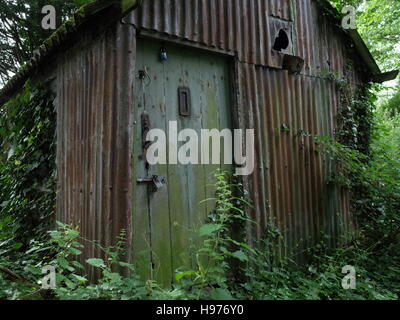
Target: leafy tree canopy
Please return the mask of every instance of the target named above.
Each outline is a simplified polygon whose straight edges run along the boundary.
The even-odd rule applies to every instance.
[[[344,5],[354,5],[357,9],[357,28],[370,50],[382,70],[389,71],[389,70],[400,69],[400,1],[394,0],[329,0],[340,12]],[[396,114],[400,114],[400,82],[394,86],[395,81],[384,85],[387,87],[395,87],[393,91],[389,93],[389,97],[385,103],[384,108],[393,118]]]
[[[359,7],[358,22],[358,26],[359,30],[377,61],[381,66],[383,70],[388,70],[396,68],[400,69],[400,1],[386,0],[367,0]]]
[[[76,10],[79,6],[88,1],[80,0],[23,0],[0,0],[0,88],[16,72],[23,63],[30,59],[33,53],[54,30],[44,30],[41,23],[44,16],[42,13],[42,8],[47,5],[53,5],[56,10],[57,26],[60,26],[62,22]]]

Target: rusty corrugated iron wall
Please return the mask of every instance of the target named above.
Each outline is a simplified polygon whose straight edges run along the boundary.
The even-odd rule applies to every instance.
[[[345,44],[337,29],[322,16],[316,5],[317,0],[170,0],[145,0],[140,7],[125,19],[140,28],[199,44],[224,51],[236,53],[239,60],[247,63],[272,67],[281,68],[283,56],[272,50],[274,39],[280,29],[287,29],[292,42],[292,52],[305,59],[306,63],[303,73],[310,75],[320,75],[319,69],[329,69],[337,71],[343,71],[345,67]]]
[[[259,224],[254,233],[260,238],[269,222],[274,219],[285,234],[281,254],[287,254],[304,249],[318,240],[320,231],[328,232],[332,246],[339,237],[352,229],[348,192],[326,183],[333,165],[324,157],[315,152],[315,147],[308,134],[334,135],[341,97],[334,83],[323,76],[325,69],[348,75],[355,87],[363,78],[348,61],[346,44],[337,30],[318,11],[314,0],[145,0],[140,7],[127,17],[110,32],[98,38],[85,37],[63,55],[58,64],[58,210],[58,219],[82,226],[83,235],[106,244],[112,243],[121,228],[131,229],[131,203],[132,181],[131,175],[133,84],[136,37],[135,32],[151,34],[235,55],[237,115],[238,127],[256,129],[257,168],[254,174],[244,180],[254,201],[254,209],[251,214]],[[289,52],[305,59],[305,66],[300,75],[291,75],[281,69],[283,55],[272,51],[274,39],[281,27],[286,29],[292,41]],[[93,256],[94,251],[87,251],[85,257]]]
[[[301,251],[320,240],[320,233],[324,232],[332,237],[330,241],[331,246],[343,234],[352,231],[348,193],[327,182],[332,173],[332,163],[325,157],[316,151],[317,146],[310,134],[325,136],[331,136],[336,126],[335,121],[338,108],[337,90],[334,83],[316,77],[300,76],[291,76],[286,72],[271,70],[261,66],[241,64],[242,109],[247,111],[247,126],[255,128],[256,136],[257,172],[248,180],[249,189],[255,203],[253,218],[260,224],[257,230],[257,236],[262,238],[262,233],[267,223],[276,223],[283,232],[285,244],[283,254]]]
[[[340,238],[353,230],[348,191],[328,184],[328,179],[333,170],[332,165],[326,158],[317,153],[310,134],[333,136],[337,125],[337,115],[340,108],[340,94],[334,82],[325,78],[324,73],[334,71],[340,76],[347,75],[354,87],[363,80],[352,64],[347,63],[350,59],[343,37],[321,13],[314,0],[191,0],[148,0],[126,19],[140,30],[166,35],[172,38],[204,45],[211,49],[233,53],[237,56],[237,65],[239,107],[242,111],[239,116],[240,127],[256,129],[257,171],[246,182],[255,203],[253,217],[259,224],[255,234],[261,238],[264,229],[271,219],[276,221],[285,234],[282,254],[288,254],[292,251],[300,251],[320,240],[320,233],[324,232],[331,236],[329,243],[334,246]],[[274,39],[281,27],[287,30],[292,42],[290,53],[305,59],[305,66],[300,75],[291,75],[281,69],[283,55],[272,50]],[[291,132],[282,132],[281,127],[289,128]]]
[[[289,0],[276,0],[272,1],[256,0],[146,0],[129,18],[130,22],[140,27],[201,44],[214,48],[237,53],[239,60],[250,63],[273,66],[280,66],[282,58],[268,49],[268,41],[271,40],[271,35],[275,35],[281,27],[287,26],[290,13]],[[285,20],[276,19],[266,14],[270,12],[282,16]]]
[[[118,24],[115,28],[95,39],[90,35],[86,36],[59,58],[57,81],[57,108],[58,114],[57,139],[58,143],[57,154],[58,187],[57,200],[57,219],[75,226],[79,225],[83,236],[89,239],[99,241],[104,245],[114,245],[117,237],[122,229],[130,230],[131,220],[131,169],[132,133],[131,128],[133,100],[132,86],[135,57],[135,33],[132,27]],[[88,245],[82,259],[95,256],[95,250],[93,246]]]

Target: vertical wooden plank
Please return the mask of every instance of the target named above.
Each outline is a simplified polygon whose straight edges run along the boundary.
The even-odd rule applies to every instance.
[[[148,113],[151,128],[166,130],[165,123],[165,108],[163,66],[158,60],[159,46],[141,40],[138,47],[138,54],[137,73],[141,70],[147,70],[147,75],[143,81],[137,79],[137,97],[138,105],[135,112],[136,130],[134,159],[136,176],[134,177],[135,217],[135,238],[136,242],[135,251],[142,250],[142,257],[139,262],[143,269],[142,276],[157,280],[164,285],[169,285],[172,279],[170,233],[170,223],[168,205],[169,193],[168,186],[153,193],[148,184],[138,184],[136,179],[148,177],[153,175],[168,176],[167,165],[157,165],[146,168],[145,159],[142,149],[142,129],[141,118],[142,114]],[[151,268],[146,267],[150,263]]]
[[[227,129],[232,129],[232,118],[230,110],[230,102],[229,67],[225,58],[215,55],[209,55],[202,59],[201,68],[204,72],[202,78],[206,86],[204,87],[202,101],[204,101],[203,108],[203,128],[211,130],[216,129],[220,131]],[[210,159],[210,164],[204,165],[205,177],[204,185],[206,186],[205,192],[207,199],[215,198],[216,194],[215,184],[216,180],[214,176],[215,172],[220,169],[231,173],[233,165],[229,164],[225,164],[225,149],[225,138],[220,138],[220,164],[212,164]],[[207,215],[211,213],[215,208],[215,201],[206,201],[206,216],[202,219],[202,223],[206,222]],[[233,130],[232,132],[232,140],[233,138]]]
[[[153,278],[163,285],[166,286],[170,285],[173,277],[171,263],[171,236],[169,210],[169,205],[170,189],[167,181],[167,185],[156,192],[150,191],[151,187],[147,187],[149,203],[151,238],[153,273]],[[161,46],[157,43],[145,42],[144,49],[145,47],[144,61],[147,68],[148,78],[144,80],[145,84],[145,93],[146,99],[143,108],[148,113],[150,121],[150,127],[153,129],[160,129],[167,133],[166,120],[165,93],[165,88],[164,65],[160,62],[159,57]],[[166,164],[150,165],[147,176],[151,177],[154,175],[168,177],[168,167]]]
[[[217,91],[217,86],[215,70],[217,63],[214,59],[208,58],[203,66],[202,70],[200,74],[200,78],[202,83],[202,98],[201,96],[203,119],[203,129],[219,129],[219,111]],[[205,181],[206,199],[215,198],[215,189],[213,186],[215,183],[214,173],[221,168],[221,164],[212,164],[212,160],[211,143],[210,144],[210,157],[209,164],[205,164]],[[211,213],[215,206],[215,201],[207,201],[206,204],[207,210],[207,214]]]
[[[191,251],[192,266],[195,267],[196,263],[196,249],[199,245],[195,232],[204,222],[207,215],[205,199],[206,199],[205,180],[205,169],[203,164],[201,164],[200,153],[200,138],[198,151],[199,155],[198,164],[191,164],[186,166],[186,171],[188,190],[188,209],[189,231],[187,236],[192,239],[187,243],[192,245],[192,249],[188,247],[188,252]],[[192,107],[190,117],[180,117],[181,127],[193,129],[199,138],[201,137],[203,110],[200,102],[202,93],[200,80],[198,75],[204,67],[204,55],[195,53],[189,49],[182,49],[182,74],[183,84],[191,89],[191,97]]]
[[[174,270],[182,265],[188,267],[191,265],[190,252],[189,231],[190,227],[189,212],[189,188],[187,174],[188,167],[180,164],[171,164],[171,158],[169,158],[168,177],[168,185],[170,192],[169,202],[170,208],[171,228],[172,265]],[[178,89],[179,87],[188,85],[185,74],[188,63],[184,53],[174,46],[167,46],[169,60],[164,63],[165,71],[166,114],[167,126],[170,121],[177,122],[178,132],[186,128],[186,126],[190,127],[190,123],[184,122],[179,114],[178,95]],[[183,142],[176,144],[173,141],[174,147],[178,148],[185,143]]]

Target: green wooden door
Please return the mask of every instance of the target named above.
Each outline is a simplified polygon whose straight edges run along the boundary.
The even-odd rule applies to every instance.
[[[189,128],[196,131],[199,138],[202,129],[221,129],[231,128],[229,64],[223,57],[192,49],[162,44],[157,41],[138,40],[135,91],[136,106],[135,111],[134,149],[133,160],[134,165],[133,224],[133,257],[139,272],[144,279],[155,279],[168,286],[174,278],[174,271],[181,266],[191,267],[194,263],[192,240],[193,230],[201,225],[213,208],[213,204],[209,202],[199,203],[203,200],[214,196],[212,187],[208,186],[214,182],[212,173],[219,167],[229,171],[231,166],[221,165],[187,164],[147,165],[144,151],[143,132],[149,129],[162,129],[166,133],[168,142],[168,130],[171,121],[177,121],[178,131]],[[138,179],[146,178],[155,175],[166,177],[166,185],[155,192],[145,183],[137,183]],[[188,91],[191,104],[189,115],[183,115],[179,107],[179,87],[186,97]],[[160,58],[162,47],[166,52],[169,60],[162,62]],[[185,141],[174,147],[179,148]]]

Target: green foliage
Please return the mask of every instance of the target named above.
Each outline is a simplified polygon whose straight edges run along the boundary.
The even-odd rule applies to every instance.
[[[48,83],[33,88],[28,82],[21,93],[0,108],[0,148],[2,152],[0,156],[0,254],[11,256],[28,248],[32,239],[40,240],[44,233],[50,226],[55,204],[55,113],[53,103],[53,96]]]
[[[229,289],[234,271],[232,268],[233,262],[230,260],[235,260],[241,262],[247,262],[250,248],[247,243],[234,238],[231,232],[232,224],[241,225],[249,221],[246,217],[244,208],[250,204],[242,197],[234,194],[241,189],[241,184],[237,183],[230,183],[228,174],[225,172],[217,171],[215,175],[216,181],[216,198],[205,201],[216,201],[216,209],[209,217],[209,221],[200,228],[198,233],[201,238],[205,238],[202,248],[197,251],[196,258],[197,270],[177,270],[176,278],[185,290],[190,292],[189,298],[204,299],[234,299]]]
[[[391,70],[400,68],[400,52],[398,46],[400,42],[400,34],[399,30],[400,18],[400,2],[391,0],[368,0],[358,9],[357,20],[359,31],[367,43],[367,44],[373,55],[383,69]]]
[[[384,69],[391,69],[400,68],[400,52],[398,48],[400,41],[399,25],[400,21],[400,2],[391,0],[332,0],[328,1],[340,12],[344,6],[349,5],[354,6],[357,10],[356,18],[357,20],[357,28],[379,65]]]
[[[101,271],[101,278],[95,283],[89,283],[85,274],[85,268],[76,260],[81,254],[82,244],[87,241],[80,237],[78,230],[59,223],[57,230],[50,231],[50,238],[46,243],[33,242],[24,259],[23,283],[9,280],[0,272],[0,298],[15,299],[73,299],[86,300],[109,299],[135,300],[154,299],[299,299],[399,299],[400,286],[397,280],[400,273],[400,259],[398,254],[400,247],[398,208],[392,212],[393,208],[387,206],[385,214],[372,215],[360,230],[360,235],[347,245],[337,249],[329,249],[322,243],[307,251],[311,260],[308,264],[298,265],[291,261],[285,260],[278,262],[271,261],[271,253],[274,239],[279,235],[279,231],[272,227],[266,231],[266,237],[256,247],[250,247],[243,236],[233,238],[232,225],[251,223],[246,217],[244,210],[250,204],[237,192],[243,192],[240,184],[229,182],[230,178],[226,173],[218,172],[216,187],[216,210],[209,216],[209,221],[198,230],[198,234],[203,240],[203,244],[197,251],[197,267],[193,270],[177,269],[176,274],[177,283],[170,288],[162,288],[154,281],[143,282],[136,274],[133,265],[120,261],[124,255],[124,243],[125,233],[122,232],[117,245],[108,249],[96,244],[105,258],[90,258],[85,263]],[[318,141],[322,152],[327,152],[333,156],[349,152],[349,156],[340,156],[345,161],[361,162],[365,159],[357,159],[357,152],[321,136]],[[40,268],[46,265],[54,266],[57,271],[57,288],[52,291],[44,291],[40,289]],[[344,275],[341,270],[346,264],[356,267],[357,279],[355,290],[345,290],[340,286]],[[131,271],[128,277],[114,271],[116,266],[127,268]],[[386,189],[379,189],[381,199],[387,199]],[[368,180],[364,182],[374,186],[376,182],[367,174]],[[49,253],[43,257],[42,251]]]
[[[248,280],[240,285],[241,289],[236,289],[237,297],[243,299],[398,299],[400,295],[400,286],[397,280],[400,275],[400,212],[399,207],[400,201],[400,161],[398,133],[393,133],[389,124],[381,121],[369,123],[373,127],[372,150],[368,155],[358,150],[352,145],[348,146],[340,143],[329,137],[315,137],[315,142],[318,146],[317,151],[326,155],[335,165],[334,175],[329,182],[353,191],[354,212],[359,221],[359,228],[353,240],[344,246],[336,249],[327,248],[322,242],[314,248],[308,249],[309,263],[305,265],[298,265],[292,261],[283,261],[273,264],[269,263],[271,255],[264,249],[272,242],[269,237],[255,249],[256,255],[249,255],[249,263],[243,268]],[[343,278],[342,267],[347,265],[355,266],[357,274],[356,290],[345,290],[340,287]]]
[[[398,299],[400,294],[399,276],[400,228],[400,134],[396,95],[385,108],[391,112],[391,119],[373,109],[376,100],[367,87],[358,89],[356,97],[352,96],[348,80],[338,79],[338,74],[330,70],[321,72],[329,79],[336,82],[341,93],[341,110],[339,116],[339,128],[336,137],[339,142],[327,137],[315,137],[318,150],[334,163],[333,174],[329,182],[348,189],[353,193],[352,208],[358,219],[359,229],[353,240],[341,248],[329,249],[322,243],[308,251],[308,263],[299,265],[292,261],[274,259],[275,243],[281,232],[271,223],[258,245],[250,247],[243,231],[254,223],[246,218],[245,209],[250,206],[239,183],[234,183],[228,173],[216,172],[216,197],[205,201],[215,201],[216,207],[205,224],[196,232],[202,244],[196,251],[194,269],[178,268],[175,275],[176,283],[170,288],[163,288],[153,280],[144,281],[136,274],[134,266],[124,261],[125,233],[121,232],[117,246],[106,248],[82,238],[77,228],[58,223],[56,229],[46,232],[50,228],[54,209],[54,131],[55,117],[49,83],[35,88],[27,84],[21,94],[0,108],[0,145],[3,153],[0,158],[0,299],[79,299],[86,300],[109,299],[371,299]],[[0,18],[14,27],[21,11],[29,18],[16,28],[17,33],[0,35],[3,77],[28,58],[32,52],[47,36],[40,27],[42,1],[28,1],[28,7],[12,0],[0,3]],[[398,65],[398,42],[399,2],[387,0],[371,0],[364,3],[357,17],[360,30],[381,65],[390,68]],[[357,290],[345,290],[341,288],[342,268],[346,265],[355,265],[357,273]],[[56,290],[41,290],[42,270],[43,266],[52,266],[57,270]],[[99,255],[83,262],[81,256],[83,247],[90,244],[95,247]],[[75,4],[55,0],[62,8],[61,20],[75,8]],[[340,11],[344,4],[359,5],[364,1],[331,0]],[[87,275],[89,269],[95,269],[100,276],[97,282],[90,282]],[[376,21],[381,21],[378,28],[373,27]],[[88,1],[76,0],[79,5]]]
[[[329,0],[329,1],[337,10],[341,12],[342,8],[343,8],[348,5],[350,5],[357,8],[363,1],[364,0]]]
[[[357,29],[366,43],[374,58],[383,71],[387,71],[400,69],[400,50],[399,46],[400,40],[400,1],[386,0],[354,0],[350,1],[344,0],[330,0],[333,6],[340,11],[346,5],[353,5],[356,9]],[[399,86],[397,86],[394,92],[390,93],[389,102],[386,103],[386,108],[392,115],[396,114],[400,110],[399,103]],[[387,88],[395,86],[392,82],[384,85]]]
[[[26,299],[30,297],[37,299],[50,299],[74,300],[81,299],[85,300],[110,299],[129,299],[146,298],[148,291],[145,285],[139,281],[138,276],[133,276],[127,279],[112,270],[116,265],[133,270],[133,266],[120,261],[120,256],[123,250],[124,241],[120,240],[116,247],[103,248],[96,243],[96,247],[105,255],[105,259],[96,258],[88,259],[86,264],[100,270],[102,276],[97,284],[89,284],[85,272],[84,266],[76,260],[81,254],[82,245],[86,240],[80,237],[79,231],[61,223],[57,223],[57,229],[49,232],[49,240],[42,242],[32,242],[30,249],[26,251],[25,256],[20,258],[23,265],[24,278],[21,282],[9,281],[0,272],[0,298],[17,299]],[[56,271],[56,288],[52,290],[41,290],[42,268],[46,266],[53,266]],[[125,237],[125,232],[121,232],[121,239]],[[11,268],[16,266],[13,264],[7,264]],[[5,265],[4,261],[0,261],[1,265]]]
[[[125,231],[121,232],[117,245],[112,247],[106,248],[95,242],[91,242],[105,258],[92,258],[86,260],[86,265],[91,266],[100,271],[101,275],[99,281],[95,284],[90,284],[87,277],[84,275],[85,270],[83,265],[77,261],[73,260],[81,255],[81,249],[87,240],[80,237],[79,232],[63,224],[58,223],[59,229],[50,232],[52,245],[58,248],[56,256],[48,265],[54,266],[57,271],[57,287],[53,293],[56,298],[64,300],[79,300],[120,299],[122,300],[144,298],[148,292],[143,284],[135,274],[129,278],[125,278],[113,270],[117,267],[127,268],[134,273],[134,267],[127,263],[121,261],[124,253],[125,235]]]
[[[227,183],[226,173],[217,172],[216,199],[208,199],[216,201],[216,209],[210,216],[210,221],[199,229],[198,234],[203,240],[203,246],[197,250],[197,270],[177,270],[176,277],[177,283],[172,289],[163,289],[154,281],[141,282],[135,271],[134,266],[121,261],[124,254],[124,233],[122,233],[116,247],[104,248],[97,243],[91,242],[106,258],[93,258],[86,260],[86,264],[101,271],[101,276],[97,283],[89,284],[84,274],[84,267],[75,259],[80,256],[83,245],[87,240],[81,238],[77,230],[58,222],[58,229],[49,232],[51,238],[44,242],[32,241],[30,247],[25,253],[22,273],[27,276],[22,287],[14,286],[4,278],[0,279],[0,296],[15,299],[20,299],[35,295],[44,298],[49,295],[59,299],[203,299],[207,298],[218,299],[234,299],[228,287],[228,280],[230,269],[229,259],[236,259],[243,262],[248,261],[247,255],[250,248],[246,243],[241,243],[231,238],[229,234],[229,222],[247,220],[241,207],[247,203],[244,199],[234,196],[233,189],[240,186]],[[57,271],[57,288],[50,293],[41,291],[37,284],[40,284],[41,270],[45,266],[53,266]],[[127,278],[114,271],[116,266],[129,269],[131,275]],[[13,264],[6,264],[11,268]]]
[[[359,85],[354,89],[345,71],[345,76],[341,78],[336,77],[330,80],[335,82],[340,95],[340,107],[337,119],[337,126],[335,138],[341,143],[351,148],[368,155],[370,151],[370,139],[371,131],[374,120],[374,113],[377,97],[372,90],[377,88],[370,84],[365,84]],[[346,68],[352,67],[350,61]]]
[[[396,122],[396,116],[400,114],[400,82],[399,82],[395,90],[395,92],[387,101],[383,102],[382,107],[382,112],[384,115],[386,114]]]
[[[44,16],[41,11],[45,5],[54,5],[56,12],[57,26],[60,26],[82,3],[88,1],[78,0],[26,0],[22,1],[18,0],[2,0],[0,3],[0,67],[0,87],[26,62],[33,56],[33,52],[41,45],[43,41],[49,37],[54,30],[46,30],[42,28],[42,20]]]

